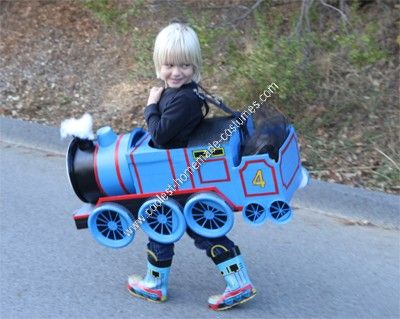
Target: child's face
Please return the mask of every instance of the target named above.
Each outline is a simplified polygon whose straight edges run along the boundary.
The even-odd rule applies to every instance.
[[[191,82],[193,77],[194,73],[193,65],[189,64],[162,64],[160,71],[161,79],[165,81],[167,87],[175,88],[179,88],[183,85]]]

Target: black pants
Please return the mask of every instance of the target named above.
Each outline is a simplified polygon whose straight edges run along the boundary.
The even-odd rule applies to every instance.
[[[196,247],[202,250],[206,250],[207,257],[214,257],[220,254],[225,251],[232,249],[235,245],[228,237],[224,236],[216,238],[208,238],[198,235],[188,228],[187,231],[188,235],[193,239]],[[157,261],[171,260],[174,254],[174,243],[166,244],[160,243],[149,238],[149,243],[147,244],[148,250],[152,252]]]

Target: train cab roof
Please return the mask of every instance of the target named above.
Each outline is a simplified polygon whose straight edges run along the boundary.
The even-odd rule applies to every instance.
[[[240,130],[233,123],[234,118],[231,116],[223,116],[225,117],[205,118],[192,134],[188,143],[188,148],[195,148],[201,146],[213,145],[216,141],[220,148],[224,148],[224,154],[231,158],[234,166],[239,165],[241,154],[240,155],[241,147],[241,135]],[[227,134],[227,130],[231,127],[235,127],[235,130],[230,129],[231,133]]]
[[[221,135],[225,129],[229,128],[229,126],[232,122],[233,118],[229,116],[225,117],[207,118],[203,120],[199,126],[195,129],[190,138],[187,147],[194,147],[203,145],[207,145],[208,143],[212,143],[221,139]],[[232,137],[227,137],[227,141],[224,142],[229,141]]]

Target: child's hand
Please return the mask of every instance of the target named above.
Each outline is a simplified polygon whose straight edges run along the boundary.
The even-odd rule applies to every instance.
[[[150,91],[150,92],[147,104],[148,105],[155,103],[158,103],[160,99],[162,93],[164,89],[163,87],[152,87]]]

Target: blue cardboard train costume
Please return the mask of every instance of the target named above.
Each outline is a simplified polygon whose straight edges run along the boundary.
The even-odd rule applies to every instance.
[[[290,202],[295,191],[308,183],[308,174],[301,164],[298,142],[295,130],[280,117],[265,117],[260,121],[255,121],[252,112],[246,111],[241,113],[233,112],[219,100],[202,93],[197,93],[201,98],[218,106],[230,114],[230,116],[204,119],[188,140],[185,147],[163,149],[157,148],[149,133],[139,127],[126,134],[116,135],[109,126],[98,129],[96,141],[74,138],[69,147],[67,157],[68,174],[75,193],[86,204],[73,215],[77,228],[88,228],[96,241],[108,247],[117,248],[125,247],[134,240],[135,233],[140,227],[149,237],[148,271],[144,279],[131,277],[128,286],[132,293],[146,298],[160,301],[165,298],[173,250],[173,243],[179,240],[186,231],[194,240],[197,247],[206,251],[226,279],[227,287],[222,299],[209,300],[210,307],[216,311],[253,297],[255,290],[249,278],[239,248],[226,237],[239,214],[251,225],[260,225],[268,221],[278,224],[288,223],[292,216]],[[254,110],[262,114],[263,109]]]

